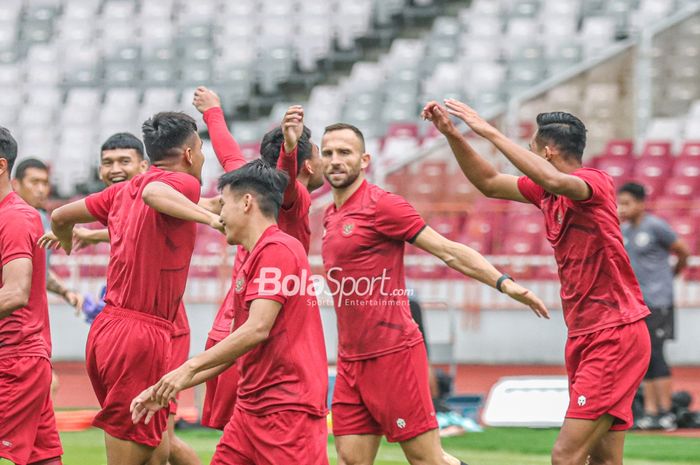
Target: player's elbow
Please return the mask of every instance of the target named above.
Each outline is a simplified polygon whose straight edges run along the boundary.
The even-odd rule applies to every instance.
[[[55,209],[51,214],[51,224],[60,227],[66,226],[68,223],[69,225],[69,220],[65,206]]]
[[[261,323],[255,325],[252,332],[252,339],[255,345],[263,342],[268,339],[271,330],[270,326],[261,322]]]

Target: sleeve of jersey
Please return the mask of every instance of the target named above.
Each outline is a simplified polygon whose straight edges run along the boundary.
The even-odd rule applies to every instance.
[[[544,195],[544,189],[533,181],[527,176],[522,176],[518,178],[518,188],[521,194],[530,202],[539,208],[540,208],[541,202]]]
[[[668,223],[660,219],[655,223],[654,227],[658,240],[662,247],[669,249],[674,242],[678,239],[677,234],[673,230]]]
[[[391,239],[409,242],[413,242],[419,234],[427,225],[423,219],[413,206],[400,196],[391,193],[387,193],[379,199],[376,206],[375,227],[378,232]]]
[[[286,172],[290,178],[284,193],[283,204],[283,208],[288,208],[297,201],[299,193],[298,184],[296,178],[298,166],[297,165],[297,147],[294,148],[291,153],[286,153],[285,149],[283,144],[280,150],[280,154],[278,158],[277,167],[278,169]]]
[[[198,203],[200,199],[201,189],[199,181],[193,176],[185,173],[175,172],[171,172],[159,179],[155,179],[151,182],[163,182],[184,195],[190,200],[195,203]]]
[[[301,281],[300,270],[295,256],[287,247],[277,244],[268,244],[259,254],[248,278],[249,282],[246,288],[245,302],[250,302],[257,299],[273,300],[283,305],[285,304],[291,291],[287,286],[293,287],[293,283]]]
[[[233,137],[227,126],[223,111],[220,107],[213,107],[204,112],[203,118],[207,126],[214,151],[221,165],[226,172],[232,171],[243,166],[246,162],[239,145]]]
[[[38,236],[33,231],[36,229],[29,219],[23,215],[17,214],[11,214],[8,218],[4,219],[4,223],[0,232],[0,255],[2,259],[0,266],[4,266],[14,260],[21,258],[32,258],[34,251],[34,243],[38,240]]]
[[[612,196],[614,201],[614,186],[611,179],[603,172],[590,169],[582,169],[571,174],[585,181],[591,190],[591,197],[586,200],[577,202],[590,205],[600,204],[604,202],[606,198]]]
[[[85,198],[86,207],[90,214],[98,220],[102,225],[107,226],[108,222],[108,216],[116,193],[126,186],[127,182],[114,184],[98,193],[92,194]]]

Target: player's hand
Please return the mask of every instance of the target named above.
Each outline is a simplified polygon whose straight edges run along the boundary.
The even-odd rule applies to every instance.
[[[221,107],[221,104],[219,96],[211,90],[203,86],[198,86],[194,93],[193,104],[199,112],[203,114],[205,112],[209,109],[216,107]]]
[[[38,241],[38,245],[43,248],[50,249],[48,250],[57,249],[61,247],[60,242],[53,232],[49,231],[42,235]]]
[[[92,230],[86,228],[80,227],[75,227],[73,230],[73,246],[76,251],[83,249],[88,246],[98,243],[99,241],[95,239],[92,234]]]
[[[288,109],[284,116],[281,127],[284,135],[284,147],[286,152],[289,153],[293,151],[302,135],[304,127],[303,119],[304,115],[304,111],[302,107],[298,105],[296,105],[288,108]]]
[[[543,317],[547,319],[550,319],[549,313],[543,302],[530,290],[509,279],[503,282],[501,286],[502,291],[513,299],[528,306],[535,313],[538,318]]]
[[[487,137],[496,129],[481,117],[480,117],[476,111],[467,105],[455,99],[445,99],[445,105],[449,114],[455,116],[463,121],[477,134],[483,137]]]
[[[221,222],[221,218],[219,215],[213,214],[209,225],[214,229],[224,234],[225,234],[224,224]]]
[[[130,407],[130,411],[132,415],[132,423],[137,424],[145,417],[144,423],[148,425],[154,414],[162,408],[158,403],[152,400],[152,396],[153,386],[148,388],[132,400]]]
[[[194,370],[190,369],[189,365],[186,361],[183,365],[163,376],[156,385],[153,386],[153,392],[150,398],[163,407],[166,407],[170,401],[175,399],[178,392],[185,389],[194,376]]]
[[[434,101],[432,101],[427,103],[421,113],[421,117],[426,120],[432,122],[436,129],[446,136],[451,136],[460,135],[458,130],[450,118],[447,110]]]
[[[81,314],[84,302],[84,296],[81,294],[70,290],[65,293],[64,298],[70,305],[74,307],[75,311],[75,316],[80,316]]]

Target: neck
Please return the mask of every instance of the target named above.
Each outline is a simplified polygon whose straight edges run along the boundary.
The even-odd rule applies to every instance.
[[[365,178],[364,171],[361,171],[359,176],[357,178],[351,185],[341,188],[332,188],[333,197],[336,208],[340,208],[360,187]]]
[[[558,170],[564,173],[569,174],[581,168],[582,168],[582,164],[577,161],[570,161],[563,159],[555,165]]]
[[[309,184],[310,178],[308,174],[304,173],[299,173],[296,178],[310,193]]]
[[[252,222],[245,228],[244,235],[241,240],[241,245],[250,253],[262,235],[269,227],[277,223],[272,219],[261,217],[259,220]]]
[[[174,161],[165,159],[167,160],[162,160],[154,163],[151,165],[164,171],[179,172],[183,172],[187,173],[188,171],[181,163]]]
[[[6,180],[0,180],[0,202],[2,202],[13,190],[10,183],[5,181]]]

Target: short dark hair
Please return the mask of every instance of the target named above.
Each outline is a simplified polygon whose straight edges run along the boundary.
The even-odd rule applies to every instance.
[[[40,160],[35,158],[29,158],[23,160],[17,165],[15,173],[15,179],[22,181],[26,175],[27,169],[37,169],[48,172],[48,168],[46,164]]]
[[[221,192],[226,187],[237,193],[252,193],[256,198],[260,209],[264,216],[276,219],[283,200],[283,194],[289,180],[287,174],[271,166],[264,160],[260,158],[252,161],[233,171],[226,173],[219,178],[218,188]]]
[[[193,134],[197,132],[197,128],[195,120],[187,114],[180,112],[161,112],[156,114],[144,122],[142,126],[144,144],[150,161],[153,163],[172,157],[177,153],[173,150],[180,148]]]
[[[638,183],[632,182],[628,182],[621,187],[618,191],[618,194],[624,193],[628,193],[638,201],[644,201],[646,197],[646,190],[644,186]]]
[[[8,163],[8,177],[11,172],[17,157],[17,143],[16,141],[8,129],[0,126],[0,158],[6,159]]]
[[[538,127],[536,137],[538,145],[542,146],[551,143],[560,149],[565,156],[573,157],[581,163],[586,143],[586,130],[585,126],[581,120],[572,114],[564,112],[550,112],[548,113],[541,113],[537,116],[536,120]]]
[[[325,134],[329,132],[343,130],[350,130],[355,133],[355,134],[361,142],[362,151],[365,152],[365,139],[363,134],[360,129],[353,125],[346,123],[336,123],[330,125],[325,128],[324,133]]]
[[[103,151],[122,149],[131,149],[136,151],[140,159],[144,160],[144,146],[140,139],[139,139],[133,134],[126,132],[121,132],[112,135],[101,145],[101,156]]]
[[[275,167],[279,158],[281,147],[284,143],[284,135],[281,127],[276,127],[264,135],[261,142],[260,154],[262,158],[271,166]],[[302,134],[297,143],[297,172],[301,170],[304,161],[311,158],[312,150],[312,145],[310,141],[311,133],[310,129],[304,126]]]

